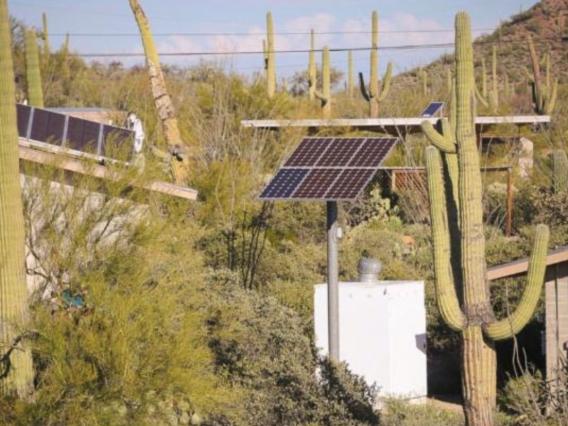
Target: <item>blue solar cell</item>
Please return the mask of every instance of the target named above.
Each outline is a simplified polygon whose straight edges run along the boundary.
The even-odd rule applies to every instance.
[[[333,138],[304,138],[298,147],[293,153],[284,166],[287,167],[307,167],[314,166],[318,160],[324,153],[333,140]]]
[[[289,198],[303,180],[308,173],[310,169],[300,168],[284,168],[279,170],[276,175],[262,193],[260,197],[262,199],[268,199]]]
[[[365,167],[372,168],[378,168],[382,163],[398,140],[394,138],[368,138],[350,162],[348,167],[356,167],[361,168]]]
[[[421,115],[423,117],[432,117],[439,113],[443,107],[444,106],[444,102],[431,102],[424,110]]]

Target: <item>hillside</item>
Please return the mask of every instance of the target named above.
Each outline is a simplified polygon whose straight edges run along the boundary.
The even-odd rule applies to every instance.
[[[505,72],[511,82],[524,83],[527,79],[525,69],[530,69],[530,63],[527,36],[532,35],[537,51],[540,55],[549,50],[551,54],[552,68],[554,75],[559,77],[562,82],[566,82],[568,75],[568,0],[543,0],[527,10],[511,17],[500,25],[493,33],[479,37],[475,41],[476,66],[480,67],[481,57],[485,58],[489,73],[492,46],[496,45],[498,49],[498,70],[502,79]],[[437,60],[425,67],[429,74],[434,84],[445,84],[446,72],[446,67],[453,63],[453,55],[443,55]],[[399,83],[408,82],[407,78],[415,79],[417,75],[417,69],[402,75]]]

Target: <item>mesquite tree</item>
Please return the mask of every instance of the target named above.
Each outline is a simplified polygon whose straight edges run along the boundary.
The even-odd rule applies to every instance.
[[[501,320],[496,319],[490,303],[489,285],[486,276],[485,242],[482,206],[482,183],[474,123],[475,111],[475,85],[470,17],[461,11],[456,17],[455,65],[456,71],[450,120],[441,119],[436,130],[429,121],[423,123],[423,130],[433,146],[426,148],[426,161],[431,215],[437,302],[441,315],[449,327],[462,334],[462,380],[465,416],[468,425],[493,425],[496,403],[496,358],[494,341],[510,338],[520,331],[531,318],[538,302],[544,278],[549,231],[545,225],[537,225],[534,247],[529,266],[527,285],[519,305],[512,314]]]

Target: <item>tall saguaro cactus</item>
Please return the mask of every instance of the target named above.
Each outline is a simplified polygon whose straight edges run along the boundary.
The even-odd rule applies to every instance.
[[[172,172],[175,182],[179,184],[184,184],[187,177],[188,158],[191,154],[188,147],[182,140],[177,121],[175,108],[169,95],[157,52],[152,35],[148,20],[138,1],[139,0],[129,0],[129,3],[139,28],[144,49],[152,93],[157,112],[162,126],[163,131],[169,150],[172,155]]]
[[[540,61],[538,56],[532,39],[530,35],[527,37],[533,73],[531,84],[534,110],[538,114],[543,114],[550,115],[554,110],[557,98],[558,82],[556,79],[553,84],[551,80],[552,80],[550,64],[550,55],[548,52],[544,58],[545,66],[545,80],[543,83],[540,66]]]
[[[267,94],[269,98],[274,97],[276,88],[276,68],[275,61],[274,38],[274,31],[273,20],[271,12],[268,12],[266,16],[266,49],[265,53],[266,63],[266,74]]]
[[[41,37],[43,41],[43,55],[44,65],[47,66],[49,61],[50,55],[50,46],[49,39],[48,22],[47,15],[44,11],[42,14],[42,33]]]
[[[314,100],[316,98],[315,93],[317,89],[317,68],[315,58],[315,38],[313,28],[310,33],[310,50],[309,54],[308,75],[308,84],[309,86],[308,91],[310,100]]]
[[[41,74],[37,40],[35,30],[31,29],[27,29],[25,33],[25,52],[26,74],[28,100],[30,105],[39,108],[43,108],[44,104]]]
[[[475,85],[470,17],[461,11],[456,17],[455,65],[456,69],[454,98],[449,120],[441,119],[436,130],[429,121],[423,123],[422,128],[432,145],[426,149],[426,161],[431,214],[437,301],[441,315],[449,327],[462,333],[462,381],[466,424],[472,426],[493,425],[496,403],[496,359],[494,341],[510,338],[522,329],[531,318],[538,302],[544,278],[549,230],[544,224],[537,226],[534,247],[529,266],[527,286],[516,310],[506,318],[497,320],[490,304],[489,286],[486,276],[485,239],[483,230],[482,185],[474,122],[475,113],[474,109]]]
[[[368,90],[365,84],[363,74],[359,72],[360,87],[362,95],[369,104],[369,114],[371,118],[377,118],[379,115],[379,104],[385,99],[388,94],[392,77],[392,64],[389,63],[381,84],[379,83],[378,72],[379,65],[378,52],[378,15],[377,11],[373,11],[372,16],[372,42],[370,56],[370,80]],[[379,88],[381,89],[379,93]]]
[[[24,222],[20,183],[17,119],[15,105],[15,92],[13,66],[11,53],[10,22],[6,0],[0,0],[0,237],[0,390],[0,395],[16,394],[22,398],[31,394],[33,382],[33,371],[31,354],[18,335],[27,317],[27,290],[25,272],[25,250]]]
[[[320,100],[321,104],[322,116],[323,118],[327,119],[331,117],[331,88],[330,65],[330,56],[329,49],[326,45],[322,52],[322,88],[321,92],[317,91],[315,93],[316,97]]]
[[[489,102],[492,110],[495,112],[499,109],[498,72],[498,65],[497,52],[497,48],[494,44],[492,47],[492,72],[491,91],[489,99]]]
[[[347,85],[347,96],[352,99],[354,92],[354,72],[353,57],[353,53],[350,49],[348,52],[348,64]]]

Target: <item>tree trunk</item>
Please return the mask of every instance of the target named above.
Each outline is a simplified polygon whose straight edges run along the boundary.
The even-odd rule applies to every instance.
[[[187,178],[187,168],[188,158],[191,154],[186,144],[182,141],[179,129],[174,106],[168,93],[166,83],[161,68],[158,54],[156,50],[148,20],[138,1],[139,0],[129,0],[130,7],[135,17],[141,36],[144,48],[152,93],[157,111],[162,127],[165,139],[171,153],[179,153],[183,151],[183,164],[173,156],[172,161],[172,172],[174,179],[177,184],[184,184]]]

